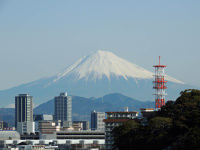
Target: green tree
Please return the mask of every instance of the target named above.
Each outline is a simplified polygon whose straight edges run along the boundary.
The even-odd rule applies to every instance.
[[[122,125],[114,128],[112,132],[114,139],[114,146],[113,144],[114,150],[117,146],[120,149],[126,149],[128,150],[131,146],[131,137],[132,137],[129,133],[132,131],[130,130],[135,130],[139,128],[140,124],[134,120],[130,120],[126,122]]]
[[[115,147],[117,147],[121,150],[128,149],[140,150],[147,149],[161,150],[165,149],[170,150],[189,150],[187,149],[196,150],[200,150],[200,94],[200,90],[192,89],[187,89],[189,90],[182,91],[176,101],[168,101],[165,106],[164,106],[158,111],[148,120],[148,125],[144,126],[135,122],[132,124],[123,125],[118,127],[113,130],[113,134],[115,137]]]

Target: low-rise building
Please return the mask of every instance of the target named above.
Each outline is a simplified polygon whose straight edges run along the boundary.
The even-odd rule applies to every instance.
[[[153,108],[142,108],[140,109],[141,111],[142,117],[147,118],[152,116],[153,114],[154,116],[155,109]]]
[[[17,131],[21,134],[28,134],[35,133],[35,122],[17,122]]]
[[[40,139],[55,139],[56,137],[55,138],[56,133],[54,132],[59,131],[60,131],[61,128],[60,123],[61,122],[56,123],[55,121],[40,121],[39,123],[39,127]]]
[[[20,140],[20,134],[16,131],[0,131],[0,140]]]
[[[56,150],[60,149],[71,150],[79,150],[77,149],[84,150],[104,150],[105,142],[105,140],[103,139],[68,139],[62,140],[56,139],[48,140],[44,140],[40,139],[42,140],[0,140],[0,150],[32,150],[44,150],[42,149],[51,150]]]
[[[77,123],[81,123],[81,130],[89,130],[90,129],[89,126],[89,121],[73,121],[73,125],[75,123],[76,124]]]
[[[73,122],[72,125],[73,130],[77,131],[81,131],[83,127],[83,124],[80,122]]]
[[[42,121],[52,121],[53,119],[53,115],[43,114],[35,114],[34,116],[33,114],[33,118],[35,123],[35,131],[38,132],[39,130],[39,122]]]

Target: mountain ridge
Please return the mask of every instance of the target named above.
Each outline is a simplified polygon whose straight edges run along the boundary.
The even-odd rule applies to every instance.
[[[91,97],[92,98],[87,98],[79,96],[72,96],[72,113],[73,119],[74,121],[83,120],[90,120],[90,112],[94,110],[102,112],[109,111],[124,111],[124,107],[128,106],[130,111],[138,111],[142,107],[154,107],[154,102],[149,101],[145,102],[140,101],[130,97],[124,95],[120,93],[112,93],[97,98]],[[41,104],[35,108],[34,109],[34,114],[54,114],[54,99],[52,99]],[[0,120],[4,120],[4,121],[9,123],[10,126],[14,126],[14,120],[15,114],[14,108],[0,108]],[[101,101],[103,97],[104,101]]]
[[[126,80],[128,80],[128,78],[143,79],[153,79],[153,75],[154,73],[147,70],[139,66],[121,58],[108,51],[98,50],[98,51],[87,56],[85,56],[81,58],[76,62],[67,68],[63,73],[59,73],[53,81],[54,82],[55,82],[68,75],[74,74],[76,76],[77,80],[79,80],[83,78],[86,80],[90,79],[91,80],[102,79],[103,75],[107,77],[109,80],[111,75],[118,77],[120,76],[124,78]],[[170,81],[179,83],[184,84],[183,82],[169,76],[165,76]]]
[[[139,100],[126,96],[120,93],[110,93],[112,94],[108,94],[101,97],[95,98],[87,98],[79,96],[72,96],[72,108],[73,120],[79,120],[83,119],[86,120],[90,120],[90,115],[91,111],[95,110],[100,112],[115,111],[124,111],[124,107],[128,107],[129,109],[129,111],[140,111],[140,108],[146,107],[150,108],[149,107],[154,108],[154,102],[149,101],[143,102]],[[53,114],[54,107],[54,99],[53,99],[40,105],[34,109],[34,114],[40,114],[42,113]]]
[[[26,93],[31,94],[34,98],[34,104],[37,105],[49,100],[57,96],[61,92],[67,92],[71,95],[79,95],[85,97],[96,97],[107,94],[112,93],[121,93],[130,97],[133,97],[142,101],[154,100],[154,95],[153,97],[154,90],[152,89],[153,73],[149,71],[147,71],[143,68],[129,62],[117,56],[110,52],[104,51],[98,51],[78,60],[76,63],[75,63],[69,67],[63,72],[57,74],[59,75],[44,78],[5,90],[0,90],[0,97],[1,107],[7,107],[14,103],[14,97],[19,94]],[[183,90],[187,88],[194,88],[187,85],[176,79],[172,78],[174,82],[168,80],[167,86],[169,87],[167,90],[168,95],[168,99],[176,99],[179,93]],[[136,78],[130,77],[130,74],[135,77]],[[138,78],[141,73],[142,77]],[[134,71],[137,72],[135,76]]]

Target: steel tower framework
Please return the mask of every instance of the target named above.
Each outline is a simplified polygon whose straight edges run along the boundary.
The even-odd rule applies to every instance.
[[[155,65],[153,66],[155,69],[155,76],[154,74],[155,80],[153,81],[154,85],[153,87],[155,90],[155,107],[156,109],[160,109],[164,104],[165,106],[165,98],[166,92],[165,94],[165,89],[167,89],[166,85],[165,85],[167,81],[165,79],[165,74],[164,70],[166,66],[165,65],[161,65],[160,62],[160,55],[159,58],[159,65]]]

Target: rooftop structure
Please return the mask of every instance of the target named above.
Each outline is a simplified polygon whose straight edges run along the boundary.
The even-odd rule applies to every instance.
[[[53,115],[43,114],[35,114],[37,115],[33,115],[34,121],[38,121],[47,120],[53,120]]]

